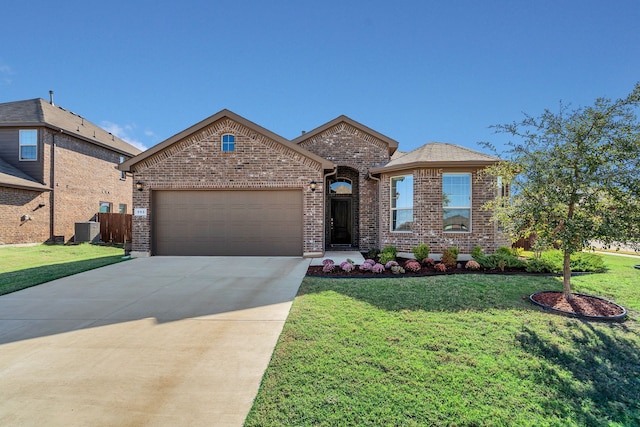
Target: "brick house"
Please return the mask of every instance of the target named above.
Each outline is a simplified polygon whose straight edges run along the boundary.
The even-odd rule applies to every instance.
[[[130,213],[132,200],[132,178],[117,169],[118,164],[140,153],[141,151],[78,115],[42,99],[0,103],[0,219],[0,244],[35,243],[49,241],[67,242],[73,238],[75,231],[75,223],[90,221],[98,211],[123,212]]]
[[[435,254],[454,244],[465,254],[478,244],[487,252],[507,243],[481,206],[496,195],[495,184],[477,172],[499,159],[453,144],[429,143],[409,153],[399,152],[397,142],[345,116],[341,116],[290,141],[227,110],[222,110],[120,165],[120,170],[133,174],[135,180],[132,254],[136,256],[157,255],[267,255],[322,256],[327,249],[367,250],[393,244],[404,252],[421,243],[429,244]]]

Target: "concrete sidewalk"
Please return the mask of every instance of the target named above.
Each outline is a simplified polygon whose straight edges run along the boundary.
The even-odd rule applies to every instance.
[[[309,262],[300,258],[152,257],[132,260],[69,277],[0,297],[0,425],[25,426],[241,426],[250,408]]]

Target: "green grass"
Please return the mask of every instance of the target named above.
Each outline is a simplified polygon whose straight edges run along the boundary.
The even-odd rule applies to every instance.
[[[409,426],[607,426],[640,425],[640,271],[633,268],[639,259],[606,256],[608,273],[580,276],[573,279],[575,291],[611,298],[629,309],[629,319],[621,324],[589,323],[544,312],[528,303],[527,295],[540,290],[561,290],[561,280],[552,277],[469,275],[392,279],[342,279],[304,278],[245,426],[332,426],[336,425]]]
[[[65,246],[61,245],[42,245],[22,247],[10,247],[0,248],[0,295],[6,294],[70,275],[122,261],[124,253],[122,248],[110,246],[102,246],[86,244]]]

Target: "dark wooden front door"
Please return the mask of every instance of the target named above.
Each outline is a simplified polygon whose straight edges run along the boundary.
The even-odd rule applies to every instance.
[[[331,199],[331,244],[345,245],[349,245],[352,243],[351,238],[352,220],[351,211],[351,199]]]

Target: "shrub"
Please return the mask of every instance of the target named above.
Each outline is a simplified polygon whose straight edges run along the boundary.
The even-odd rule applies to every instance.
[[[471,255],[474,260],[478,260],[476,259],[483,256],[483,254],[482,247],[480,246],[475,246],[472,251],[471,254]]]
[[[405,273],[405,269],[402,267],[398,265],[395,265],[391,267],[391,270],[393,274],[403,274]]]
[[[372,269],[373,264],[370,264],[366,262],[359,266],[359,270],[362,271],[371,271]]]
[[[436,271],[442,272],[446,272],[447,270],[447,269],[446,265],[442,263],[439,263],[434,266],[434,267]]]
[[[451,269],[455,269],[457,265],[457,248],[450,248],[446,250],[445,250],[442,255],[441,261],[447,268]]]
[[[395,258],[397,257],[398,250],[395,246],[391,245],[387,245],[389,246],[385,246],[382,251],[382,254],[392,254],[394,259]]]
[[[377,263],[371,267],[373,272],[378,274],[383,272],[385,271],[385,267],[381,264],[379,263]]]
[[[501,246],[496,252],[496,254],[506,256],[511,256],[513,255],[512,250],[511,248],[506,246]]]
[[[348,261],[345,261],[340,264],[340,268],[344,271],[348,273],[354,270],[355,268],[354,264]]]
[[[373,249],[369,249],[366,254],[366,258],[375,259],[377,258],[380,253],[380,250],[376,248],[371,248]]]
[[[489,269],[494,269],[501,268],[502,271],[505,268],[524,268],[526,265],[526,263],[518,258],[510,254],[509,255],[493,254],[491,255],[483,255],[480,257],[474,259],[479,263],[482,268]]]
[[[547,260],[540,258],[532,258],[527,261],[526,270],[527,272],[538,273],[551,273],[555,272],[555,267],[552,263]]]
[[[572,253],[570,262],[571,270],[575,272],[600,272],[605,271],[604,262],[601,256],[585,252],[577,252],[573,254]],[[551,250],[542,252],[540,259],[544,260],[554,267],[553,272],[560,273],[563,269],[563,253],[559,250]]]
[[[376,264],[376,262],[372,259],[366,259],[364,262],[364,263],[372,265]]]
[[[329,273],[331,272],[335,269],[335,265],[332,263],[328,263],[323,265],[322,271],[325,273]]]
[[[332,259],[325,259],[322,261],[322,265],[325,266],[328,264],[332,264],[333,266],[334,262]]]
[[[412,251],[414,255],[417,260],[422,260],[426,258],[428,258],[430,251],[430,247],[427,245],[423,243],[413,248]]]
[[[386,264],[385,262],[385,267],[386,269],[390,269],[395,266],[396,266],[400,265],[394,260],[390,261],[389,260]]]
[[[478,270],[481,268],[479,263],[478,262],[474,260],[471,260],[466,263],[465,268],[471,270]]]
[[[447,251],[449,251],[455,255],[456,257],[457,258],[459,254],[459,248],[453,246],[447,249]]]
[[[383,264],[385,264],[390,261],[395,261],[396,257],[397,256],[392,253],[388,252],[387,253],[383,252],[380,256],[379,258],[379,262]]]
[[[415,260],[408,260],[405,264],[404,268],[409,271],[416,272],[417,272],[421,269],[421,265]]]
[[[423,259],[422,263],[427,266],[431,266],[435,264],[435,260],[432,258],[427,258]]]

